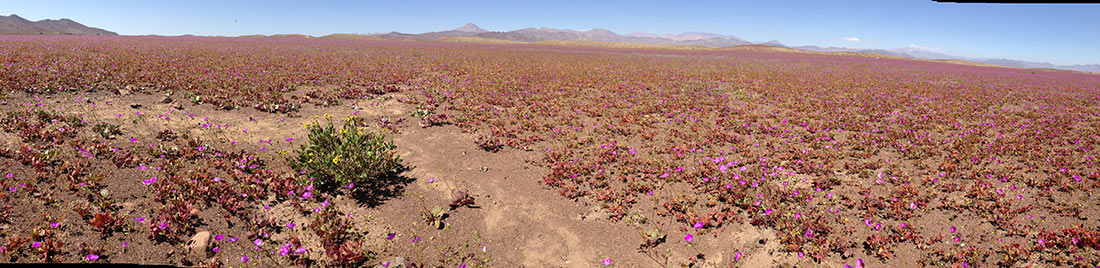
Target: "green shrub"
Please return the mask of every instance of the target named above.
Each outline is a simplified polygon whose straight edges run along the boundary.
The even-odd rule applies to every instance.
[[[354,183],[356,190],[373,190],[372,188],[385,186],[390,178],[404,170],[402,161],[395,151],[396,147],[392,142],[387,142],[383,133],[371,131],[363,131],[349,123],[338,129],[329,121],[324,125],[314,123],[305,125],[309,131],[308,142],[296,150],[297,156],[289,161],[290,165],[297,170],[305,170],[305,175],[313,178],[313,186],[324,191],[329,191]]]

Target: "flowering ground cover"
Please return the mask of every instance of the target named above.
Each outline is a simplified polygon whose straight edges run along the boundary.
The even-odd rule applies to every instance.
[[[411,266],[752,266],[782,264],[801,266],[1095,266],[1100,264],[1100,201],[1092,192],[1100,185],[1095,148],[1100,139],[1100,74],[985,67],[862,56],[739,50],[680,51],[532,45],[280,38],[114,37],[2,36],[0,42],[2,172],[0,260],[10,262],[134,262],[213,266],[270,265],[382,265],[402,257]],[[468,177],[446,181],[445,189],[416,169],[380,184],[338,185],[313,181],[317,170],[296,170],[292,159],[321,159],[297,154],[309,137],[302,124],[327,121],[368,129],[400,140],[440,129],[460,134],[479,155],[531,155],[519,169],[500,174],[503,179]],[[515,247],[499,240],[510,236],[536,239],[515,230],[499,233],[495,220],[521,216],[493,214],[501,205],[482,201],[514,193],[491,191],[509,177],[533,178],[540,185],[527,190],[556,193],[542,201],[560,208],[566,199],[591,208],[599,224],[634,234],[609,238],[620,247],[559,265],[534,256],[493,258],[490,249]],[[405,154],[419,166],[458,161],[450,158]],[[204,230],[214,230],[200,247],[184,247]],[[549,225],[581,226],[564,218]],[[178,253],[147,258],[137,256],[170,251]],[[747,230],[770,235],[745,239]],[[346,155],[329,160],[336,169]],[[571,249],[597,245],[578,242]],[[499,255],[527,253],[520,248]]]

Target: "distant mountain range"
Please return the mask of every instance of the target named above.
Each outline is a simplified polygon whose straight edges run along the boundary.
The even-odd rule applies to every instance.
[[[60,34],[71,35],[117,35],[117,33],[97,28],[89,27],[68,19],[31,21],[25,19],[14,14],[7,16],[0,15],[0,34],[18,34],[22,35],[33,34],[37,35],[42,34],[56,35]]]
[[[591,41],[637,43],[659,44],[666,45],[691,45],[709,47],[723,47],[754,44],[745,40],[732,36],[704,33],[686,33],[675,35],[658,36],[653,34],[643,33],[636,33],[625,35],[621,35],[605,29],[598,28],[585,31],[567,30],[547,28],[528,28],[504,32],[495,32],[484,30],[471,22],[461,27],[453,30],[415,34],[410,34],[394,32],[372,36],[390,39],[436,39],[450,37],[474,37],[495,39],[520,42],[534,42],[554,40],[577,41]]]
[[[714,48],[748,45],[762,45],[789,48],[800,50],[822,52],[840,52],[873,53],[908,58],[942,60],[964,60],[984,64],[1023,68],[1045,68],[1100,73],[1100,64],[1074,65],[1058,65],[1047,63],[1005,59],[973,58],[944,54],[915,46],[891,49],[862,49],[835,47],[801,46],[789,47],[776,40],[758,43],[750,42],[735,36],[697,32],[687,32],[679,34],[668,34],[660,35],[651,33],[637,32],[621,35],[605,29],[597,28],[585,31],[568,30],[548,28],[528,28],[504,32],[487,31],[471,22],[454,30],[412,34],[395,32],[380,34],[372,34],[367,36],[386,39],[408,39],[429,40],[453,37],[473,37],[522,42],[534,42],[555,40],[574,41],[591,41],[699,46]]]
[[[805,46],[796,46],[791,48],[802,50],[824,52],[843,52],[874,53],[901,57],[921,59],[946,60],[963,60],[977,63],[1022,68],[1039,68],[1069,70],[1087,72],[1100,73],[1100,64],[1072,65],[1058,65],[1042,62],[1035,62],[1006,59],[978,58],[971,58],[940,53],[923,48],[912,46],[903,48],[889,49],[862,49],[831,47]]]
[[[396,39],[433,40],[458,37],[468,37],[520,42],[561,41],[591,41],[686,46],[717,48],[750,45],[759,45],[779,47],[818,52],[840,52],[873,53],[907,58],[941,60],[961,60],[984,64],[1023,68],[1045,68],[1100,73],[1100,64],[1072,65],[1058,65],[1042,62],[1034,62],[1006,59],[972,58],[950,55],[914,46],[891,49],[861,49],[838,47],[800,46],[789,47],[776,40],[758,43],[747,41],[736,36],[697,32],[686,32],[678,34],[658,34],[638,32],[623,35],[604,29],[597,28],[583,31],[547,28],[527,28],[503,32],[486,30],[472,23],[467,24],[453,30],[413,34],[395,32],[363,35],[357,34],[336,34],[325,37],[343,39]],[[97,28],[89,27],[68,19],[29,21],[14,14],[9,16],[0,16],[0,34],[36,34],[97,35],[117,35],[117,33]]]

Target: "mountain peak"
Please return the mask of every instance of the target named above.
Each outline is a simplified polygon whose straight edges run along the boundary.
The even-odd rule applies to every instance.
[[[766,45],[782,47],[787,47],[787,46],[778,41],[779,40],[774,40],[774,39],[761,44]]]
[[[118,35],[116,33],[97,28],[89,27],[74,21],[70,19],[64,18],[56,20],[50,19],[45,19],[37,21],[30,21],[15,14],[8,16],[4,16],[0,15],[0,33],[7,34],[32,34],[36,35],[47,34],[88,35]]]
[[[472,23],[468,23],[463,26],[456,29],[454,30],[457,31],[461,32],[482,33],[487,32],[489,31],[483,29],[476,25],[471,22]]]

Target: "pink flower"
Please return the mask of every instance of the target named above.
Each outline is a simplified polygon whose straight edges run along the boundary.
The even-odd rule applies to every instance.
[[[94,261],[99,259],[99,256],[94,254],[89,254],[86,256],[86,260],[90,261]]]
[[[702,222],[698,222],[693,225],[694,230],[695,229],[701,229],[706,225]]]
[[[143,180],[142,183],[145,185],[149,185],[156,182],[158,179],[155,177],[151,177],[153,178]]]
[[[608,266],[612,263],[612,259],[611,258],[607,258],[603,260],[602,263],[604,266]]]
[[[135,220],[138,222],[143,222],[147,219],[144,217],[135,217]]]
[[[688,243],[692,243],[694,238],[692,234],[687,234],[684,238],[684,240]]]

